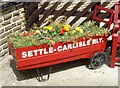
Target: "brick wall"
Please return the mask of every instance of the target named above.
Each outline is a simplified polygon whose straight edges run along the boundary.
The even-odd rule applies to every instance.
[[[25,28],[25,21],[24,14],[25,16],[24,10],[22,2],[21,4],[18,4],[18,5],[7,8],[1,11],[2,13],[0,15],[0,60],[2,60],[4,55],[8,54],[8,46],[7,39],[7,35],[13,31],[23,31]]]

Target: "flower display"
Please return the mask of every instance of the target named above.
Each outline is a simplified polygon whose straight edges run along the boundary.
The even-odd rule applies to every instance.
[[[29,46],[37,46],[43,44],[47,44],[53,46],[54,46],[55,42],[75,42],[77,38],[82,38],[87,37],[85,38],[90,38],[94,36],[101,36],[109,33],[110,32],[105,29],[106,28],[96,26],[94,21],[88,22],[87,22],[82,25],[78,25],[78,26],[66,24],[60,23],[52,23],[47,26],[41,27],[36,26],[38,25],[34,25],[34,27],[30,30],[22,33],[14,32],[15,33],[10,33],[9,37],[9,41],[12,42],[14,47],[17,48]]]

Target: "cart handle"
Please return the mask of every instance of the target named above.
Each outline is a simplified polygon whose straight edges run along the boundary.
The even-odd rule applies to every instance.
[[[120,30],[120,23],[118,19],[118,15],[120,11],[120,9],[119,2],[117,2],[116,1],[115,6],[114,19],[114,29],[116,30]]]
[[[92,21],[96,20],[102,22],[106,23],[107,25],[108,23],[108,29],[106,30],[110,30],[110,26],[112,22],[113,18],[113,14],[115,14],[113,12],[114,10],[106,8],[96,5],[94,11],[93,17]],[[96,17],[97,14],[97,10],[103,10],[111,13],[110,18],[110,20],[108,21],[106,21],[102,19]]]

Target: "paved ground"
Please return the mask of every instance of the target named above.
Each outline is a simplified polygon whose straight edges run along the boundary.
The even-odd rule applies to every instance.
[[[12,57],[13,56],[8,55],[6,56],[5,57],[3,61],[2,59],[2,65],[0,63],[0,66],[2,66],[2,74],[2,85],[7,86],[118,86],[118,66],[114,67],[116,68],[111,68],[107,66],[108,62],[106,62],[105,66],[104,64],[102,68],[95,70],[88,69],[86,66],[89,62],[89,59],[83,60],[79,60],[66,63],[64,63],[56,65],[53,66],[52,73],[49,80],[44,82],[38,82],[37,78],[36,80],[37,75],[36,73],[36,69],[23,71],[22,74],[17,71],[15,67],[15,63]],[[47,73],[47,67],[41,69],[44,74]],[[45,76],[46,78],[46,75]]]

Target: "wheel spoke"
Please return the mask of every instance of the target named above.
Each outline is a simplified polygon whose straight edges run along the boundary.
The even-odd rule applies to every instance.
[[[94,55],[91,59],[91,63],[90,64],[93,69],[96,69],[102,66],[103,64],[103,62],[105,58],[103,54],[99,52],[95,54]]]
[[[95,62],[91,64],[93,65],[94,66],[98,63]]]
[[[96,56],[97,58],[102,56],[100,55],[102,54],[97,54]]]

